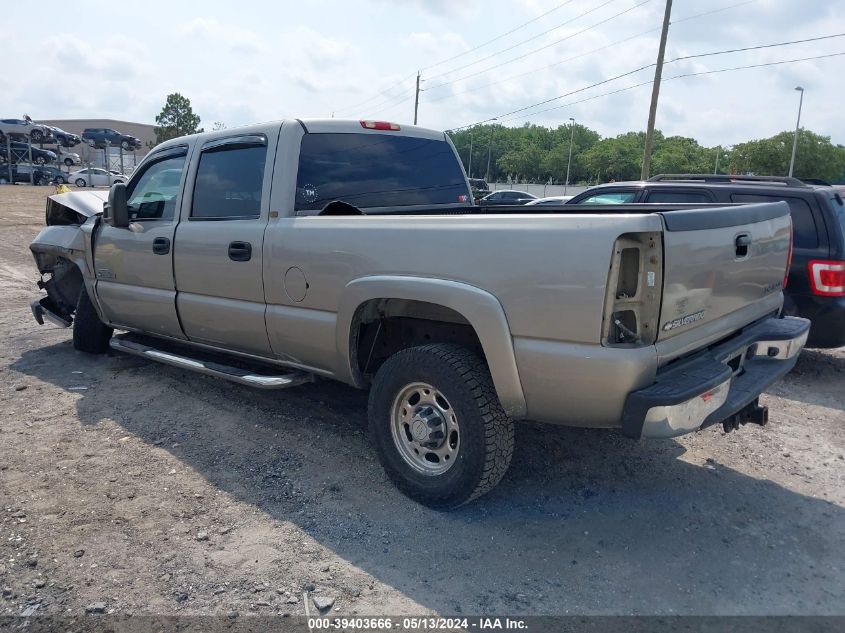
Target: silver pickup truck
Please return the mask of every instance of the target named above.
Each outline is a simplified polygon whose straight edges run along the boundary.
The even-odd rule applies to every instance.
[[[758,394],[793,367],[807,337],[808,321],[780,316],[784,278],[791,252],[791,221],[786,203],[698,207],[629,205],[623,214],[586,206],[577,215],[524,207],[476,208],[455,148],[442,132],[376,121],[290,120],[189,136],[162,143],[143,160],[127,184],[114,184],[107,199],[83,191],[51,196],[47,206],[47,226],[30,245],[47,294],[32,304],[35,319],[72,327],[75,349],[96,354],[112,349],[259,388],[288,388],[318,376],[369,389],[370,434],[388,475],[405,494],[434,507],[455,507],[486,493],[502,478],[512,458],[515,419],[588,427],[616,427],[629,437],[667,438],[719,423],[729,430],[747,422],[766,423],[767,410],[758,404]]]

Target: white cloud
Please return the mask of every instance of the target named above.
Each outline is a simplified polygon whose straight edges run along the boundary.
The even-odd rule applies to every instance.
[[[200,5],[147,0],[149,11],[141,13],[121,4],[102,4],[110,17],[108,34],[95,36],[64,22],[42,37],[12,30],[5,38],[6,57],[28,59],[28,73],[0,76],[0,116],[17,116],[25,110],[35,117],[104,117],[152,122],[168,93],[178,91],[188,97],[206,126],[217,119],[230,126],[290,116],[372,116],[406,122],[413,118],[415,71],[422,69],[420,124],[445,129],[484,120],[546,100],[550,103],[517,113],[508,125],[520,125],[527,121],[555,126],[573,117],[607,136],[645,127],[651,86],[589,98],[652,79],[653,68],[559,99],[554,98],[655,60],[663,2],[654,1],[581,33],[576,33],[637,4],[639,0],[620,0],[562,27],[554,28],[601,2],[573,2],[488,45],[482,44],[560,5],[560,0],[472,0],[468,2],[362,0],[344,3],[328,0],[250,4],[208,0]],[[795,84],[807,88],[802,122],[809,128],[845,143],[845,125],[840,106],[845,100],[845,83],[837,77],[845,57],[666,81],[662,87],[657,124],[665,133],[696,137],[707,145],[730,144],[792,128],[797,108]],[[803,38],[845,31],[840,0],[814,0],[812,10],[791,0],[763,0],[692,20],[682,18],[731,4],[725,0],[675,0],[666,58]],[[667,64],[664,76],[814,55],[845,50],[845,39],[736,53]],[[537,111],[564,105],[544,114]]]

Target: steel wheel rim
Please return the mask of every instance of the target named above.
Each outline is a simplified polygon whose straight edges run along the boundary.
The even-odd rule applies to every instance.
[[[418,473],[429,476],[441,475],[451,469],[456,461],[460,447],[460,435],[457,415],[444,394],[428,383],[416,382],[407,385],[400,390],[393,402],[390,413],[391,434],[398,453],[407,464]]]

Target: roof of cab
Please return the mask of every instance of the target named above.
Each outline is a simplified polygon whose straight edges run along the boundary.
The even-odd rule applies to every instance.
[[[397,130],[377,130],[364,128],[361,121],[380,121],[380,119],[343,119],[330,118],[326,119],[298,119],[308,133],[368,133],[409,136],[439,140],[444,140],[445,132],[394,121],[401,128]]]
[[[153,151],[159,151],[166,148],[185,144],[188,140],[198,140],[203,142],[208,140],[258,132],[268,125],[295,122],[299,124],[309,133],[354,133],[396,135],[442,140],[446,137],[445,132],[407,124],[399,123],[400,130],[379,130],[363,128],[362,120],[357,119],[313,118],[305,119],[293,119],[272,121],[188,135],[164,141],[155,147]]]

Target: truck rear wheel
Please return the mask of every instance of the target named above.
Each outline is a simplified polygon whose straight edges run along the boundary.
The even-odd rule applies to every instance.
[[[514,441],[513,424],[500,405],[488,370],[482,359],[468,349],[452,344],[432,344],[399,351],[388,359],[377,372],[369,397],[369,426],[371,435],[381,462],[391,480],[404,493],[416,501],[438,509],[454,508],[485,494],[499,482],[510,464]]]
[[[93,354],[103,354],[109,349],[109,342],[114,330],[101,322],[95,308],[88,295],[86,289],[83,284],[78,301],[73,322],[73,345],[76,350]]]

